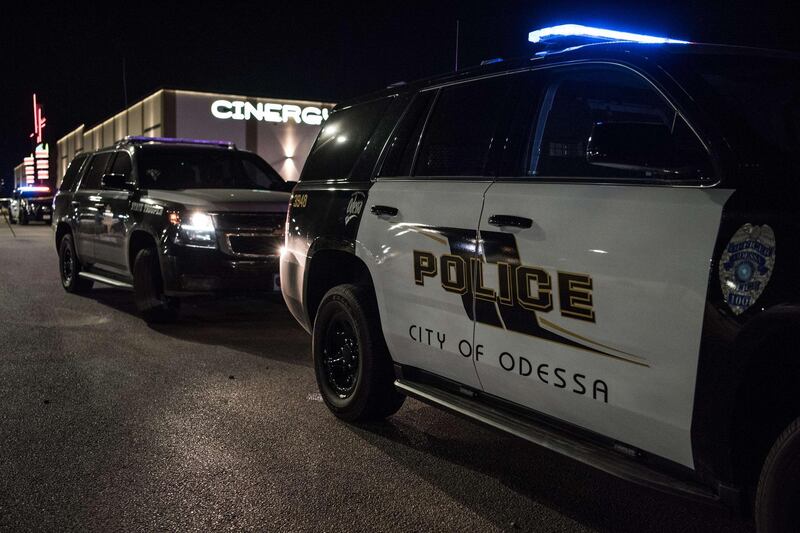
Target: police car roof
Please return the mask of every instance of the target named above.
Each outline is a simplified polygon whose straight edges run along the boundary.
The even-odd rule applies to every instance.
[[[176,145],[212,148],[237,149],[233,142],[221,140],[196,139],[182,138],[158,137],[132,136],[128,136],[115,144],[115,148],[118,148],[129,145]]]
[[[545,47],[541,47],[533,56],[504,60],[492,60],[456,71],[418,80],[408,83],[395,83],[382,90],[344,101],[337,105],[334,111],[394,94],[412,92],[428,87],[466,79],[532,67],[584,59],[602,59],[631,61],[637,59],[646,61],[656,59],[660,56],[678,54],[706,54],[787,57],[798,58],[797,54],[786,51],[731,45],[696,43],[668,43],[658,44],[627,41],[615,41],[577,42],[568,38],[562,40],[549,41]]]

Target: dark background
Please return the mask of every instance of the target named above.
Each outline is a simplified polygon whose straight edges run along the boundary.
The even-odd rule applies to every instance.
[[[572,22],[692,40],[800,50],[800,35],[789,2],[570,2],[532,0],[527,2],[384,2],[287,2],[208,2],[178,3],[108,2],[101,5],[65,2],[50,6],[26,1],[24,10],[6,11],[0,18],[0,179],[6,180],[5,194],[13,180],[13,169],[31,149],[29,135],[33,129],[31,94],[37,92],[46,116],[45,140],[55,149],[56,139],[83,123],[90,127],[126,106],[123,84],[123,58],[127,67],[127,102],[133,102],[160,87],[195,89],[288,98],[336,101],[381,88],[395,81],[416,79],[450,70],[454,67],[456,19],[460,20],[460,65],[475,64],[486,58],[523,56],[530,53],[527,32],[541,26]]]

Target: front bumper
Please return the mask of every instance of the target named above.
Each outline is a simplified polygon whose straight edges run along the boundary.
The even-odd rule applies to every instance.
[[[50,205],[34,205],[26,208],[26,216],[29,221],[43,221],[48,222],[52,220],[52,209]]]
[[[177,246],[172,246],[161,258],[165,293],[169,295],[187,295],[192,294],[252,292],[280,292],[279,265],[279,255],[256,258],[235,258],[216,249],[207,249]]]

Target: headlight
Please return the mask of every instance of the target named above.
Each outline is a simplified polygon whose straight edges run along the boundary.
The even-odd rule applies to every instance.
[[[171,215],[170,220],[173,224],[177,222],[178,228],[178,232],[176,236],[176,243],[191,246],[207,248],[216,248],[216,235],[213,220],[209,214],[201,212],[192,212],[183,220],[179,217],[175,217],[175,221]]]

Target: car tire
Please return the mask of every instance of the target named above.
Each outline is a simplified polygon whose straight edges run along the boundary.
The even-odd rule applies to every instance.
[[[135,258],[133,272],[134,284],[134,296],[136,307],[146,322],[151,323],[168,323],[176,320],[179,312],[179,300],[165,295],[157,251],[151,248],[146,248],[139,251]]]
[[[22,225],[28,225],[29,221],[27,216],[23,210],[20,210],[19,215],[19,224]]]
[[[82,269],[76,251],[72,234],[67,234],[62,237],[59,247],[59,269],[62,286],[67,292],[78,294],[86,293],[93,288],[93,280],[80,277],[79,274]]]
[[[315,374],[321,395],[328,408],[339,418],[351,422],[383,419],[397,412],[404,402],[405,396],[398,392],[394,386],[393,364],[382,334],[376,302],[371,287],[359,285],[341,285],[328,290],[319,306],[314,323],[312,343]]]
[[[758,485],[755,504],[755,516],[756,528],[759,533],[792,533],[800,530],[800,509],[797,504],[800,500],[800,417],[787,427],[773,445],[764,463]]]

